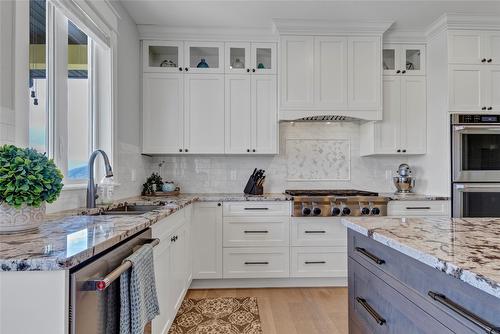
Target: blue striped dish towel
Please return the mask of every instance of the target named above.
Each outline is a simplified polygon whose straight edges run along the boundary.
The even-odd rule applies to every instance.
[[[120,275],[120,334],[143,334],[145,325],[159,314],[159,310],[154,273],[153,252],[153,247],[147,243],[141,247],[125,260],[132,262],[132,268]]]

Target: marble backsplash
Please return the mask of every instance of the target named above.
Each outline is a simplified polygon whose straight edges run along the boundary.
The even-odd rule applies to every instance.
[[[400,163],[408,161],[401,157],[359,157],[359,126],[357,122],[326,123],[322,122],[312,123],[280,123],[280,154],[273,156],[251,155],[229,156],[213,156],[193,155],[156,157],[152,159],[151,170],[159,172],[165,180],[172,180],[180,186],[183,192],[241,192],[254,168],[265,169],[267,177],[264,186],[264,192],[282,192],[286,189],[297,188],[350,188],[386,192],[391,192],[395,190],[387,174],[392,175]]]

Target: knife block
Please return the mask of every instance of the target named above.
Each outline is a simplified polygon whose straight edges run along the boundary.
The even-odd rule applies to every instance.
[[[250,176],[250,177],[244,189],[244,193],[250,195],[262,195],[263,193],[263,187],[262,185],[260,186],[256,184],[256,181],[253,176]]]

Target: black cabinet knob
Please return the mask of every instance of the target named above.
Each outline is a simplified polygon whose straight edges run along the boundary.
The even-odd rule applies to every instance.
[[[187,66],[185,69],[185,71],[188,71],[189,70]]]
[[[481,60],[482,63],[486,62],[486,58],[484,58],[482,59]]]
[[[397,70],[396,73],[398,73],[398,74],[402,72],[399,70]]]
[[[188,149],[183,150],[186,152],[188,152]]]
[[[491,106],[486,109],[488,110],[492,110],[493,108]]]
[[[396,151],[399,153],[402,151],[399,149]]]
[[[481,110],[486,110],[486,107],[482,107]]]
[[[182,71],[182,67],[177,68],[180,70],[178,71]]]
[[[182,152],[184,150],[180,149],[179,148],[179,152]]]
[[[252,152],[256,152],[256,149],[253,149]]]
[[[405,153],[406,153],[406,149],[403,149],[402,152]]]
[[[250,149],[247,149],[247,152],[250,152]]]
[[[402,74],[405,74],[406,72],[406,70],[404,70],[403,69]]]
[[[220,207],[221,205],[221,203],[217,203],[217,206]]]
[[[247,71],[248,74],[250,71],[250,69],[245,70]]]
[[[256,69],[252,69],[252,72],[256,72]]]
[[[491,57],[490,59],[487,60],[488,63],[491,63],[492,61]]]

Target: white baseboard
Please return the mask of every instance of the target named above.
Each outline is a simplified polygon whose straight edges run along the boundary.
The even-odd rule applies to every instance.
[[[270,278],[232,279],[194,279],[191,283],[190,289],[209,289],[240,288],[268,288],[291,287],[347,287],[347,277],[341,278]]]

